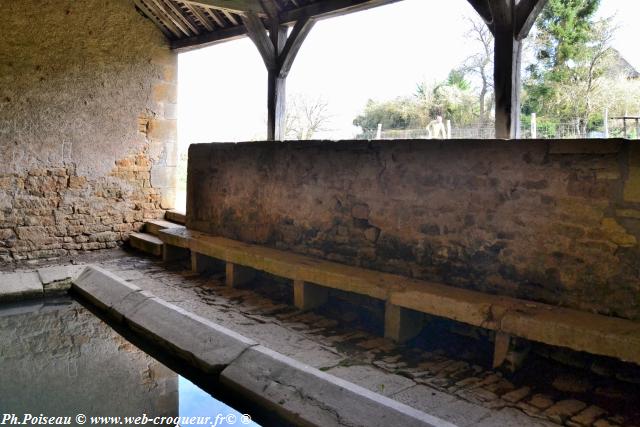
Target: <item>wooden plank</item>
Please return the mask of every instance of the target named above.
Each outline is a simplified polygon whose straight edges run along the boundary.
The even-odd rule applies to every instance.
[[[182,36],[181,30],[172,23],[171,20],[167,18],[163,11],[158,8],[156,4],[155,4],[149,0],[143,2],[139,0],[135,0],[137,5],[145,5],[140,7],[144,12],[144,10],[148,11],[149,15],[152,19],[158,23],[161,28],[167,28],[174,36],[178,38]]]
[[[182,0],[183,2],[198,6],[210,7],[218,9],[231,11],[237,13],[244,13],[248,12],[257,13],[265,13],[259,0]]]
[[[209,31],[214,31],[215,29],[208,17],[199,8],[192,5],[188,3],[185,3],[185,6],[203,26]]]
[[[294,25],[297,21],[308,18],[323,19],[355,12],[394,3],[401,0],[326,0],[310,4],[291,11],[281,11],[279,14],[279,20],[280,24],[289,26]],[[206,47],[247,36],[247,31],[245,26],[240,26],[236,27],[228,27],[226,31],[218,30],[213,33],[202,34],[201,36],[186,38],[175,41],[171,44],[172,48],[180,52],[184,52],[202,47]],[[198,2],[192,1],[188,2],[192,4],[197,4]]]
[[[302,7],[288,11],[284,11],[280,13],[280,22],[288,25],[296,22],[306,17],[311,17],[319,19],[325,19],[331,17],[339,16],[372,8],[394,3],[402,0],[321,0]]]
[[[167,19],[186,36],[191,36],[192,34],[187,27],[178,16],[175,15],[172,11],[167,5],[164,0],[150,0],[155,4],[157,8],[161,11],[165,18]]]
[[[154,22],[159,29],[164,33],[167,38],[173,38],[172,32],[164,24],[151,10],[147,5],[140,0],[134,0],[134,3],[139,10],[143,12],[145,16]]]
[[[515,32],[517,40],[522,40],[527,37],[537,18],[547,3],[548,0],[520,0],[516,6],[515,27]]]
[[[247,32],[244,25],[239,25],[241,26],[229,27],[219,29],[214,32],[203,33],[199,36],[187,38],[183,38],[171,41],[171,48],[178,52],[185,52],[224,43],[242,38],[247,37]]]

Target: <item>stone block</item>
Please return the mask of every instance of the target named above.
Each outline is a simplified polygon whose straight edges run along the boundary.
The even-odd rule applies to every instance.
[[[261,346],[257,346],[248,349],[236,360],[222,372],[220,378],[222,383],[261,405],[267,410],[272,411],[292,423],[307,425],[342,425],[376,427],[392,425],[454,427],[449,423],[442,420],[313,368]]]
[[[294,303],[295,307],[301,310],[312,310],[326,303],[328,298],[328,289],[317,285],[312,284],[299,280],[293,280],[294,294]]]
[[[419,312],[397,306],[387,301],[385,309],[385,337],[393,340],[399,343],[403,343],[417,336],[423,329],[425,322],[425,315]]]
[[[58,294],[65,294],[71,287],[71,283],[86,267],[82,265],[69,265],[65,266],[57,266],[38,269],[37,273],[43,286],[45,295]]]
[[[122,316],[112,308],[132,293],[143,291],[140,288],[123,280],[116,275],[99,267],[93,266],[88,266],[72,282],[72,291],[77,293],[82,297],[99,308],[121,320]]]
[[[234,332],[196,315],[157,298],[145,298],[141,296],[139,305],[129,308],[129,312],[124,314],[128,325],[144,334],[175,355],[193,364],[208,373],[219,373],[227,366],[250,347],[256,345],[256,343]]]
[[[200,274],[202,273],[219,271],[223,268],[223,264],[221,261],[192,251],[191,254],[191,268],[192,272]]]
[[[0,302],[4,302],[17,301],[38,298],[43,298],[43,288],[38,275],[36,272],[22,272],[20,273],[0,273]]]
[[[225,272],[226,270],[225,282],[228,287],[238,287],[249,282],[253,280],[255,276],[255,270],[236,264],[227,261]]]

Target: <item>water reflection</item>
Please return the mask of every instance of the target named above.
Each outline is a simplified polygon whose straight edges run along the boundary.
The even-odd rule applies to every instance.
[[[196,425],[209,427],[217,422],[216,426],[244,425],[253,426],[259,426],[254,422],[250,421],[237,411],[221,402],[218,401],[183,377],[179,378],[179,409],[180,417],[198,417],[203,418],[210,417],[209,423],[203,422]]]
[[[73,417],[80,413],[89,416],[137,416],[182,417],[203,416],[210,417],[209,421],[199,425],[257,425],[253,423],[242,423],[242,414],[223,404],[134,346],[79,304],[69,299],[60,299],[22,305],[0,306],[0,414],[17,414],[19,418],[25,414]]]

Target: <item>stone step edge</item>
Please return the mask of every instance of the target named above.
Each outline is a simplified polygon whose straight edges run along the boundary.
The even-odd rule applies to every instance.
[[[175,210],[170,210],[165,212],[165,217],[164,219],[168,221],[178,223],[176,224],[186,225],[186,213]]]
[[[129,245],[135,249],[156,256],[162,256],[162,250],[164,243],[158,238],[150,234],[142,232],[133,232],[129,234]]]
[[[222,384],[233,389],[261,407],[274,411],[287,420],[299,423],[301,418],[310,425],[327,425],[338,418],[349,421],[349,425],[371,426],[406,425],[430,427],[456,427],[450,423],[326,373],[268,349],[249,339],[231,330],[162,300],[134,285],[99,267],[89,266],[72,283],[72,291],[83,297],[108,316],[129,326],[135,331],[153,340],[165,350],[197,368],[210,373],[217,373]],[[265,385],[269,385],[269,392],[263,392]]]
[[[67,293],[71,286],[71,282],[84,270],[85,265],[66,265],[62,266],[43,267],[36,270],[5,273],[0,273],[0,304],[5,303],[45,298],[45,297],[61,295]]]

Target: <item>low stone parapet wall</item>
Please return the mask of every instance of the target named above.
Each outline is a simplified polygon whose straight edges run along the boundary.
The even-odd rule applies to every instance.
[[[629,141],[447,141],[321,142],[206,144],[192,145],[189,155],[187,226],[191,229],[349,264],[477,290],[544,302],[636,320],[640,319],[639,289],[640,185],[640,149]]]

